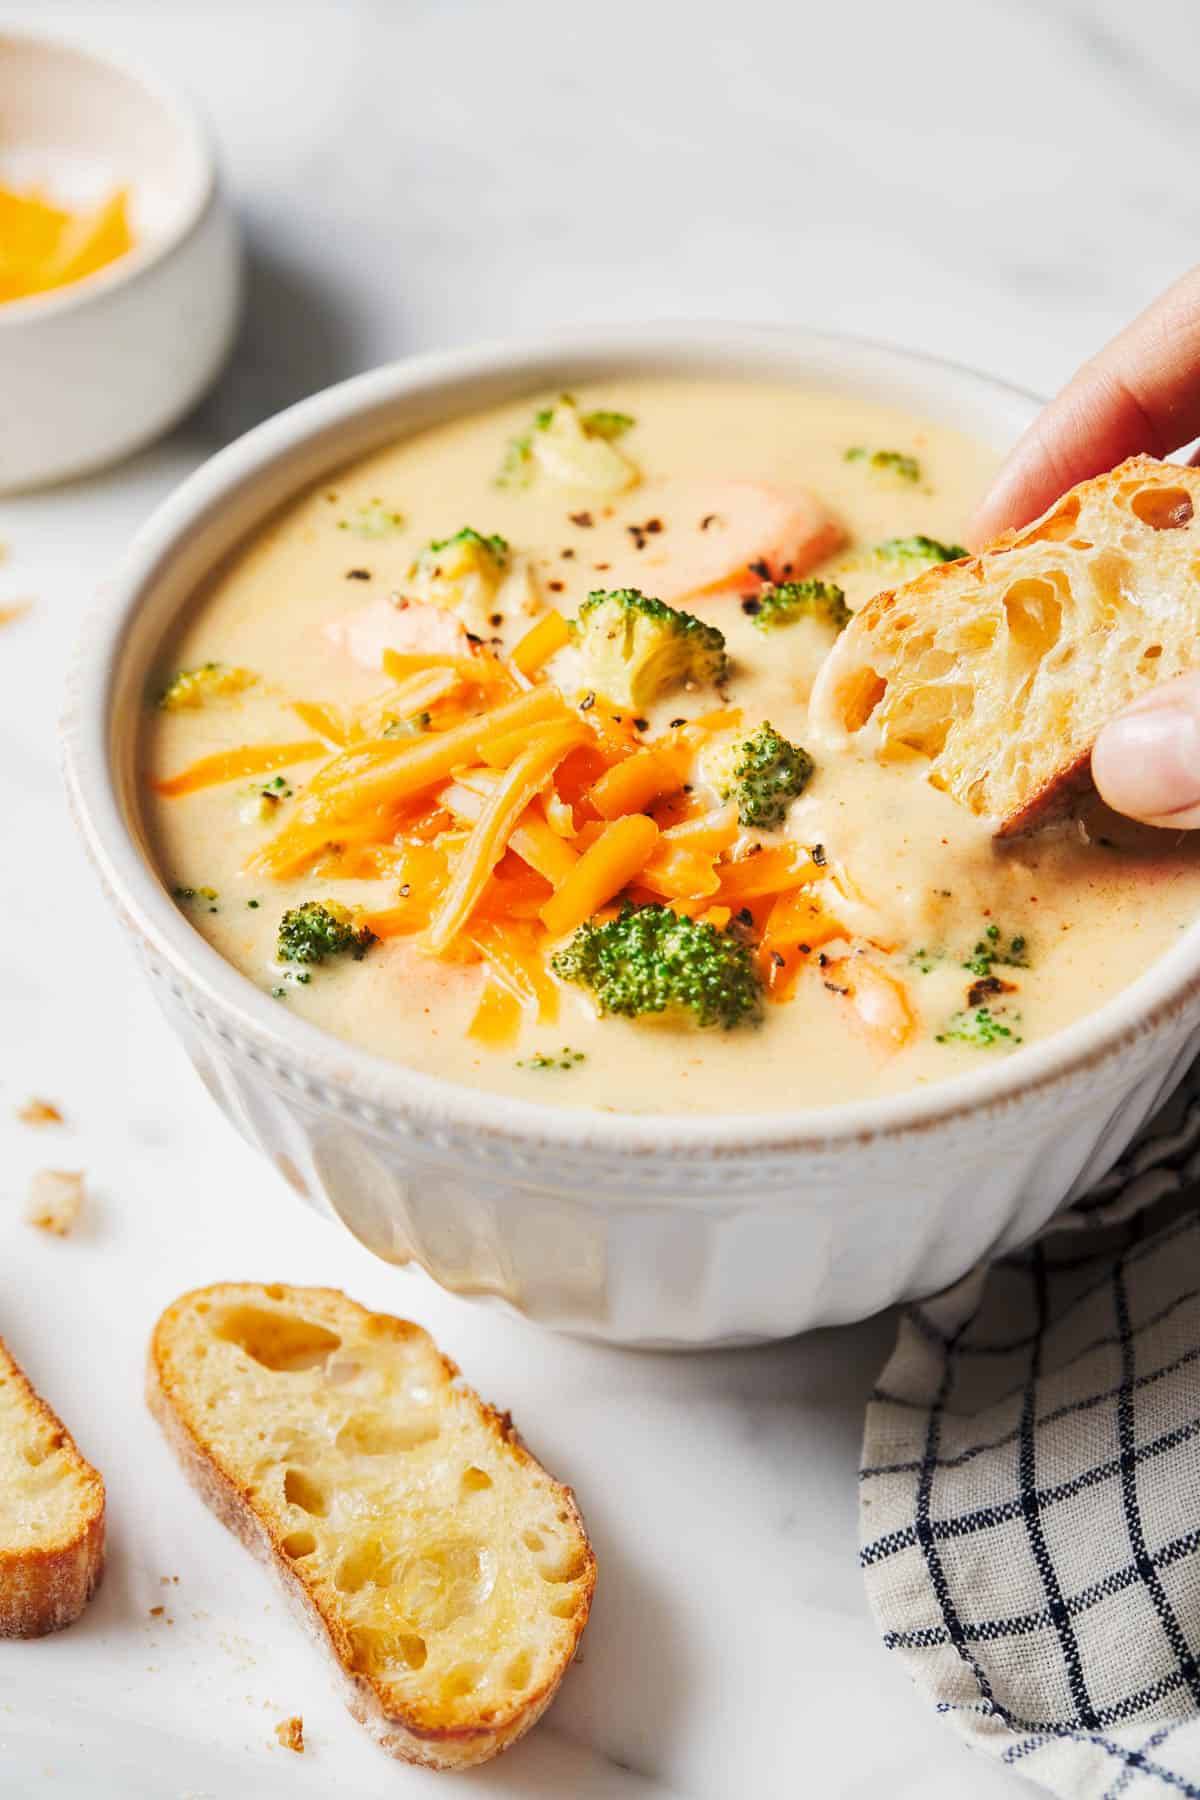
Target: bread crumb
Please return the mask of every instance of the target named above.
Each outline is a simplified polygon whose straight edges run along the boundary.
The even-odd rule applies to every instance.
[[[17,1116],[21,1122],[33,1126],[39,1126],[51,1124],[59,1124],[63,1122],[63,1113],[54,1103],[39,1097],[32,1097],[25,1105],[18,1109]]]
[[[84,1176],[82,1171],[46,1169],[36,1172],[32,1179],[26,1216],[29,1223],[52,1234],[64,1237],[69,1234],[77,1222],[85,1200]]]
[[[158,1605],[149,1609],[151,1617],[158,1617],[163,1615],[165,1609],[162,1605]]]
[[[298,1754],[304,1753],[303,1721],[302,1716],[294,1715],[279,1722],[275,1727],[275,1734],[280,1746]]]

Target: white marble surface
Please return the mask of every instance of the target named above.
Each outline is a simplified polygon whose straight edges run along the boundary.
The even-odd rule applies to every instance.
[[[110,1477],[112,1554],[104,1590],[79,1627],[39,1646],[0,1649],[0,1764],[26,1772],[4,1791],[66,1795],[421,1794],[434,1779],[386,1763],[342,1712],[319,1665],[279,1614],[266,1580],[183,1489],[139,1406],[140,1363],[148,1325],[182,1287],[225,1276],[337,1281],[366,1301],[419,1317],[580,1493],[596,1539],[602,1578],[584,1654],[546,1725],[512,1755],[470,1780],[484,1795],[611,1800],[1015,1796],[1027,1786],[964,1752],[878,1647],[855,1567],[855,1466],[864,1397],[890,1338],[886,1320],[765,1351],[670,1360],[555,1342],[385,1268],[305,1211],[218,1118],[158,1019],[73,842],[55,771],[55,724],[66,652],[96,582],[149,506],[207,452],[266,413],[340,376],[423,347],[564,321],[705,314],[797,319],[924,347],[1045,389],[1195,255],[1193,182],[1200,132],[1195,0],[907,0],[902,7],[613,0],[589,9],[537,0],[205,0],[8,6],[2,23],[58,29],[145,58],[201,95],[215,123],[250,242],[250,308],[235,364],[210,402],[165,445],[96,481],[0,506],[0,599],[34,595],[36,607],[0,647],[0,1325]],[[95,1194],[84,1228],[66,1244],[42,1239],[20,1221],[27,1176],[44,1163],[85,1167]],[[70,1116],[65,1132],[35,1134],[12,1117],[30,1092],[58,1098]],[[298,1761],[275,1748],[269,1727],[291,1710],[304,1712],[312,1753]]]

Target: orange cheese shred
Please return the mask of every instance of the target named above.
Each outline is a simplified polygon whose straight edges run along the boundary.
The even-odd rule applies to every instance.
[[[729,903],[735,910],[747,900],[790,891],[819,878],[823,871],[812,859],[810,854],[799,845],[788,844],[763,850],[758,854],[721,866],[720,901]]]
[[[516,1038],[521,1023],[521,1006],[511,993],[495,981],[489,973],[480,1002],[468,1030],[468,1036],[491,1047],[500,1048],[511,1045]]]
[[[278,878],[301,872],[329,840],[337,838],[342,825],[366,817],[377,818],[380,837],[388,836],[388,821],[403,804],[427,789],[445,782],[459,765],[473,763],[490,740],[555,718],[568,718],[562,700],[553,689],[544,686],[519,695],[447,731],[430,733],[418,739],[371,740],[335,756],[315,775],[289,824],[253,859],[252,866]]]
[[[165,797],[177,797],[229,781],[268,773],[325,755],[328,747],[321,740],[304,740],[299,742],[240,747],[206,756],[173,776],[155,780],[151,784],[156,792]]]
[[[508,842],[516,824],[558,762],[580,740],[584,730],[575,720],[550,725],[532,735],[524,751],[512,763],[488,799],[468,839],[427,934],[428,949],[442,954],[467,922]]]
[[[77,214],[57,206],[36,192],[21,193],[0,185],[0,302],[22,298],[73,283],[119,259],[133,248],[134,238],[128,215],[128,195],[122,188],[96,207]]]
[[[655,746],[638,750],[608,770],[588,791],[587,798],[602,818],[611,820],[627,814],[642,812],[655,800],[682,787],[692,758],[688,749],[660,748]]]
[[[579,859],[571,873],[542,908],[541,918],[551,936],[557,937],[575,929],[623,889],[644,868],[658,841],[658,828],[650,818],[640,814],[632,814],[610,822]]]
[[[522,675],[531,677],[555,654],[570,641],[570,632],[567,622],[557,610],[552,609],[545,614],[525,633],[512,650],[509,660]]]
[[[523,1010],[534,1013],[540,1023],[553,1023],[557,1017],[558,992],[546,969],[529,927],[498,924],[487,924],[472,932],[470,940],[487,966],[492,979],[515,999]]]
[[[340,708],[324,703],[302,701],[292,701],[292,709],[304,724],[328,742],[340,748],[345,746],[348,736],[347,727]]]

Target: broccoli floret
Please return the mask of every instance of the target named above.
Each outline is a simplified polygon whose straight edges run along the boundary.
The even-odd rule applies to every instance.
[[[618,411],[606,409],[596,409],[581,416],[581,423],[586,435],[611,441],[622,436],[635,425],[636,421],[632,416]]]
[[[657,903],[635,908],[627,902],[617,917],[601,925],[587,922],[552,960],[552,968],[564,980],[590,988],[601,1015],[614,1014],[630,1018],[669,1014],[703,1028],[718,1026],[727,1029],[759,1019],[762,984],[750,949],[735,932],[691,919]]]
[[[589,682],[612,700],[641,712],[668,689],[685,682],[719,685],[727,676],[724,634],[695,616],[633,589],[592,592],[582,604],[574,628],[574,638],[586,661]]]
[[[356,961],[361,960],[377,937],[368,927],[356,927],[350,909],[336,902],[307,901],[284,913],[279,926],[277,952],[278,960],[310,964],[321,964],[327,957],[349,951]]]
[[[874,471],[893,474],[899,479],[915,484],[921,479],[920,463],[911,454],[885,449],[873,450],[856,445],[845,452],[845,460],[849,462],[865,462]]]
[[[937,1043],[961,1043],[973,1048],[985,1049],[1003,1045],[1018,1045],[1024,1040],[1014,1028],[1021,1022],[1019,1013],[1010,1015],[1012,1024],[1007,1024],[986,1006],[979,1006],[970,1011],[961,1011],[952,1015],[945,1031],[937,1035]]]
[[[338,520],[338,528],[364,538],[371,539],[386,537],[403,528],[405,521],[403,514],[398,511],[387,508],[380,498],[372,498],[369,502],[359,507],[348,517]]]
[[[499,534],[483,535],[470,526],[465,526],[452,536],[444,540],[432,541],[427,548],[427,554],[432,555],[462,547],[462,551],[473,559],[479,553],[484,553],[502,568],[507,565],[510,553],[508,541]]]
[[[158,706],[167,711],[195,709],[216,700],[234,697],[256,683],[259,676],[244,668],[227,666],[219,662],[210,661],[194,668],[178,672],[158,697]]]
[[[611,409],[598,409],[581,414],[573,395],[563,393],[555,405],[541,408],[535,413],[530,429],[510,440],[496,478],[497,486],[514,490],[528,487],[538,472],[564,485],[590,488],[598,492],[620,492],[634,484],[639,476],[635,466],[612,444],[636,424],[632,416]]]
[[[963,546],[945,544],[921,533],[909,537],[891,538],[876,545],[870,554],[877,563],[910,563],[935,564],[958,560],[970,554]]]
[[[404,586],[404,595],[455,611],[469,630],[483,637],[489,629],[487,621],[495,603],[495,597],[508,572],[511,561],[510,545],[498,534],[485,535],[468,525],[446,539],[433,541],[422,550],[408,571]]]
[[[1006,941],[1000,927],[993,923],[987,927],[982,937],[975,945],[969,958],[963,960],[962,967],[977,976],[984,977],[990,974],[995,966],[1029,967],[1029,950],[1027,938],[1023,935],[1014,936]]]
[[[750,737],[717,746],[702,766],[723,800],[736,800],[739,823],[748,828],[776,829],[783,823],[789,802],[803,792],[814,772],[814,761],[804,749],[788,741],[770,723],[763,723]]]
[[[779,583],[769,583],[753,598],[743,603],[745,610],[750,613],[757,628],[764,632],[794,623],[803,617],[818,617],[824,619],[840,632],[853,616],[846,603],[843,590],[836,584],[813,579]]]

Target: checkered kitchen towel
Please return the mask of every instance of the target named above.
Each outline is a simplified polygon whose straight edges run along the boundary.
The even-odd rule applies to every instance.
[[[1200,1187],[1200,1070],[1195,1069],[1167,1109],[1099,1189],[1033,1247],[974,1274],[903,1316],[896,1346],[868,1409],[861,1475],[861,1563],[885,1644],[903,1658],[915,1682],[971,1743],[1070,1800],[1139,1800],[1167,1794],[1200,1797]]]

